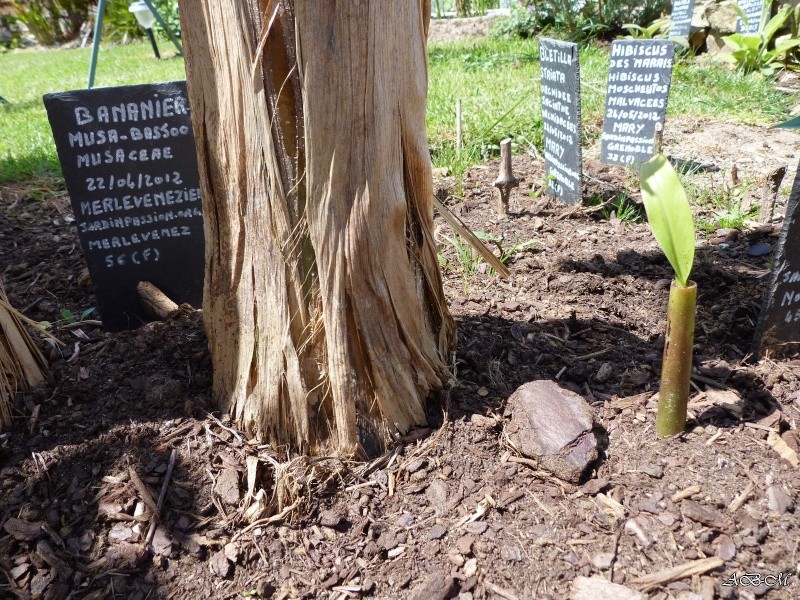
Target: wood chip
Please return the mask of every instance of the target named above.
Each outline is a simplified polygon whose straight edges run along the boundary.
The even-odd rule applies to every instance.
[[[711,557],[690,562],[634,579],[630,583],[646,591],[660,585],[669,583],[697,575],[701,575],[718,568],[724,565],[724,561],[719,557]]]
[[[752,492],[755,488],[755,484],[751,481],[744,490],[729,504],[727,508],[728,512],[733,513],[737,511],[747,499]]]
[[[778,453],[781,458],[785,460],[791,465],[796,468],[800,465],[800,459],[797,453],[791,448],[786,443],[777,432],[770,430],[767,439],[767,443]]]
[[[153,497],[148,487],[144,483],[136,472],[134,468],[130,466],[129,471],[129,476],[139,494],[140,498],[147,506],[153,514],[157,514],[157,506],[156,501]]]
[[[673,503],[677,503],[685,499],[697,494],[701,492],[701,487],[698,485],[693,485],[681,491],[675,493],[671,498]]]
[[[719,529],[723,529],[727,523],[726,517],[720,512],[688,499],[684,499],[681,504],[681,510],[684,517],[712,528]]]
[[[493,593],[507,600],[519,600],[519,597],[512,593],[492,583],[485,579],[483,582],[484,587]]]

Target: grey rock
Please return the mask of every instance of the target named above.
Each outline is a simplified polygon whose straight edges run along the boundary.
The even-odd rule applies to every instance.
[[[606,570],[610,569],[614,559],[614,553],[599,553],[594,556],[591,560],[592,564],[599,570]]]
[[[441,539],[446,534],[447,530],[445,526],[438,524],[434,524],[430,529],[427,536],[429,540],[434,540]]]
[[[646,596],[642,593],[622,585],[613,583],[600,576],[586,577],[580,576],[574,579],[570,593],[569,600],[646,600]]]
[[[767,490],[767,502],[769,509],[779,515],[783,515],[792,510],[794,506],[793,499],[780,486],[772,485]]]
[[[337,511],[333,510],[324,510],[320,515],[320,525],[333,528],[337,527],[344,519],[341,513]]]
[[[724,535],[719,536],[718,541],[717,555],[722,559],[726,561],[729,561],[735,558],[737,550],[734,542],[728,535]]]
[[[691,500],[686,499],[681,502],[681,509],[684,517],[712,528],[723,529],[727,523],[726,517],[720,512],[702,505]]]
[[[511,411],[511,420],[506,430],[513,444],[527,457],[537,460],[542,467],[560,478],[576,484],[585,470],[598,457],[597,440],[593,432],[593,413],[587,402],[578,394],[562,388],[552,381],[540,380],[524,384],[509,397],[508,406]]]
[[[454,578],[445,571],[442,570],[432,573],[419,584],[413,588],[408,600],[445,600],[453,595],[456,587]]]
[[[769,244],[763,242],[759,242],[749,247],[748,251],[748,255],[755,257],[766,256],[772,252],[772,246]]]
[[[231,573],[231,564],[223,550],[221,550],[211,555],[209,562],[209,570],[215,575],[222,578],[228,577]]]

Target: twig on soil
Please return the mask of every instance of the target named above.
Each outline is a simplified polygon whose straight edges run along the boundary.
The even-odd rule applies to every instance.
[[[235,430],[231,428],[226,426],[218,419],[213,415],[209,413],[207,416],[212,420],[220,427],[224,430],[232,434],[237,441],[241,443],[243,439],[239,433]]]
[[[157,524],[165,499],[167,491],[171,478],[175,462],[177,450],[173,448],[170,455],[168,466],[156,506],[156,511],[153,516],[145,540],[145,546],[150,545],[155,533]]]
[[[510,592],[493,584],[487,580],[483,580],[483,584],[488,590],[497,595],[508,600],[519,600],[518,596],[517,596]]]
[[[630,582],[633,585],[639,587],[644,591],[651,589],[659,585],[665,584],[696,575],[700,575],[718,568],[724,565],[724,561],[717,556],[693,561],[655,573],[643,576],[635,579]]]
[[[684,499],[689,498],[694,495],[700,493],[702,488],[698,485],[694,485],[682,490],[677,492],[671,497],[672,503],[677,503]]]
[[[102,321],[98,320],[83,320],[66,324],[60,327],[61,329],[66,330],[70,330],[79,328],[84,326],[91,327],[102,327],[103,325]]]
[[[727,508],[728,512],[733,513],[737,511],[747,499],[750,494],[752,493],[755,488],[755,484],[751,481],[744,490],[733,499]]]
[[[236,532],[236,534],[232,537],[231,542],[235,542],[246,533],[258,527],[285,520],[288,515],[300,504],[300,500],[298,498],[293,504],[286,507],[280,512],[270,517],[263,518],[256,521]]]
[[[141,499],[154,514],[158,511],[156,502],[153,498],[151,492],[138,475],[133,467],[129,467],[129,476],[131,481],[134,485],[139,493]]]
[[[613,581],[614,574],[614,570],[618,554],[618,550],[620,539],[622,535],[623,530],[620,528],[615,536],[614,543],[612,550],[612,557],[610,562],[609,571],[609,580]]]

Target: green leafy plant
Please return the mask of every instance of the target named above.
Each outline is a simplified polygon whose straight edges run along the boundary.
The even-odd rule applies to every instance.
[[[69,42],[77,37],[83,24],[89,17],[89,13],[93,4],[92,0],[17,0],[10,3],[18,20],[25,25],[39,44],[50,46]]]
[[[658,437],[670,437],[685,430],[691,373],[697,286],[689,278],[693,264],[695,247],[695,229],[690,205],[678,175],[666,157],[660,154],[640,166],[640,176],[642,195],[651,230],[674,271],[674,279],[671,286],[668,304],[667,329],[664,350],[656,427]]]
[[[84,310],[78,318],[70,309],[63,308],[59,311],[68,324],[74,324],[83,321],[95,311],[95,306]]]
[[[493,234],[481,231],[476,231],[474,235],[482,241],[490,243],[497,247],[500,254],[500,262],[506,264],[518,254],[535,244],[535,239],[530,239],[523,241],[518,239],[510,246],[504,247],[504,238],[495,236]]]
[[[670,20],[666,18],[662,18],[655,21],[647,26],[643,26],[633,23],[627,23],[621,26],[629,33],[624,37],[627,39],[644,39],[648,40],[653,39],[666,38],[670,27]]]
[[[773,44],[773,40],[778,32],[786,25],[793,13],[792,9],[787,7],[781,10],[767,22],[763,18],[759,31],[752,33],[736,33],[723,37],[724,43],[731,49],[730,60],[736,65],[738,70],[744,74],[758,71],[764,75],[769,76],[773,75],[778,68],[786,66],[792,53],[800,44],[800,38],[792,36],[777,43]],[[747,17],[737,5],[736,9],[744,24],[748,23]],[[765,14],[769,14],[770,2],[765,5]]]
[[[597,38],[608,38],[622,32],[625,24],[633,24],[640,27],[648,26],[661,16],[663,0],[587,0],[581,3],[571,0],[525,0],[520,8],[512,9],[511,15],[499,20],[494,29],[494,35],[505,36],[532,37],[537,34],[551,29],[575,41],[587,41]]]

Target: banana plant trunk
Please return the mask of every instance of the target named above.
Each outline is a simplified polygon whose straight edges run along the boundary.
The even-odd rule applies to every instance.
[[[670,290],[668,305],[667,328],[663,359],[656,427],[657,436],[664,438],[670,437],[684,431],[686,422],[692,364],[694,331],[696,307],[697,284],[690,280],[685,287],[673,280]]]
[[[214,397],[239,427],[263,440],[313,454],[374,455],[411,427],[426,423],[425,398],[445,382],[456,330],[446,304],[433,236],[432,177],[425,127],[427,82],[426,43],[431,0],[347,0],[338,2],[303,0],[179,0],[188,85],[201,179],[206,235],[206,279],[203,316],[212,356]]]

